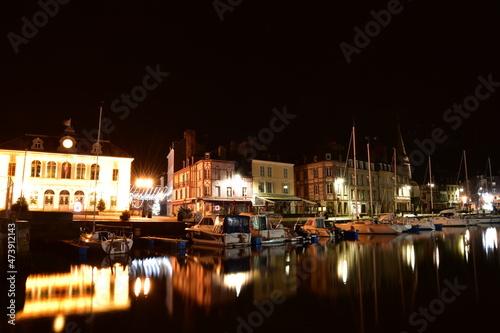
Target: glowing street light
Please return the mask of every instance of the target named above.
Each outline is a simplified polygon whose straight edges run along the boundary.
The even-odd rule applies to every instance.
[[[153,186],[153,180],[149,178],[140,178],[136,179],[136,185],[137,187],[148,188]]]

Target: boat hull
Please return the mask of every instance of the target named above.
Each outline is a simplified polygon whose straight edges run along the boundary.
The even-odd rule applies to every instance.
[[[345,223],[337,223],[335,226],[345,231],[352,231],[357,230],[359,234],[399,234],[406,230],[401,225],[395,224],[378,223],[368,223],[350,222]]]
[[[194,230],[187,228],[187,237],[195,244],[203,244],[208,245],[228,247],[249,246],[251,245],[251,233],[229,233],[221,234],[208,231]]]

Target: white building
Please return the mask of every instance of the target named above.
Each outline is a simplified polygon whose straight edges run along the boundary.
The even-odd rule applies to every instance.
[[[94,197],[99,202],[102,198],[106,205],[106,211],[120,211],[129,209],[129,199],[132,157],[106,140],[102,140],[98,143],[77,135],[69,125],[64,132],[59,135],[40,135],[28,134],[1,144],[0,145],[0,209],[9,208],[11,204],[21,197],[25,197],[29,205],[29,210],[48,211],[94,211]]]

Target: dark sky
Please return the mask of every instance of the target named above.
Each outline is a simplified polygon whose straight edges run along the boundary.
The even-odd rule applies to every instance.
[[[497,134],[499,115],[500,87],[479,88],[482,98],[474,112],[467,112],[468,119],[451,112],[445,121],[446,110],[467,100],[474,103],[479,76],[499,83],[499,19],[494,2],[457,2],[438,4],[434,1],[295,1],[219,0],[220,6],[229,6],[219,17],[212,0],[198,1],[85,1],[73,0],[59,6],[57,13],[44,17],[37,1],[8,1],[2,11],[2,66],[3,129],[0,134],[1,142],[26,133],[56,132],[63,129],[62,120],[71,118],[74,129],[91,131],[97,128],[100,101],[104,101],[104,117],[109,119],[109,139],[135,157],[135,169],[163,169],[170,144],[188,128],[196,129],[198,137],[216,146],[228,145],[231,140],[242,141],[271,127],[273,108],[290,113],[289,123],[275,131],[269,147],[291,158],[332,141],[348,144],[351,127],[355,118],[358,144],[363,146],[365,137],[377,137],[375,144],[394,146],[398,118],[409,153],[416,151],[415,139],[429,143],[433,130],[440,128],[447,137],[431,149],[434,168],[456,172],[460,166],[462,150],[466,149],[470,172],[484,171],[488,155],[492,157],[493,170],[500,169]],[[356,27],[364,32],[367,25],[372,36],[351,55],[349,64],[340,47],[342,41],[355,47]],[[162,82],[144,91],[143,79],[148,73],[147,66],[163,73]],[[133,107],[123,108],[122,94],[129,95],[133,92],[147,94]],[[24,33],[32,35],[20,42],[26,21],[32,22],[39,19],[36,35],[25,26]],[[374,13],[378,13],[385,26],[374,24]],[[415,165],[417,174],[425,171],[426,164]],[[360,146],[359,159],[367,152]]]

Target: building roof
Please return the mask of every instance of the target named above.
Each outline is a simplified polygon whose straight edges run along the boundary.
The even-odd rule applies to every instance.
[[[96,155],[92,151],[92,145],[96,143],[96,140],[91,140],[78,134],[69,126],[65,131],[59,134],[52,135],[40,134],[26,134],[23,136],[10,140],[0,144],[0,149],[7,150],[29,151],[36,152],[67,154],[92,155]],[[108,140],[100,140],[101,151],[98,156],[105,156],[127,158],[133,158],[132,156],[113,144]],[[62,147],[62,138],[71,138],[74,143],[73,148],[66,148]],[[38,139],[42,142],[40,148],[35,148],[34,141]]]

